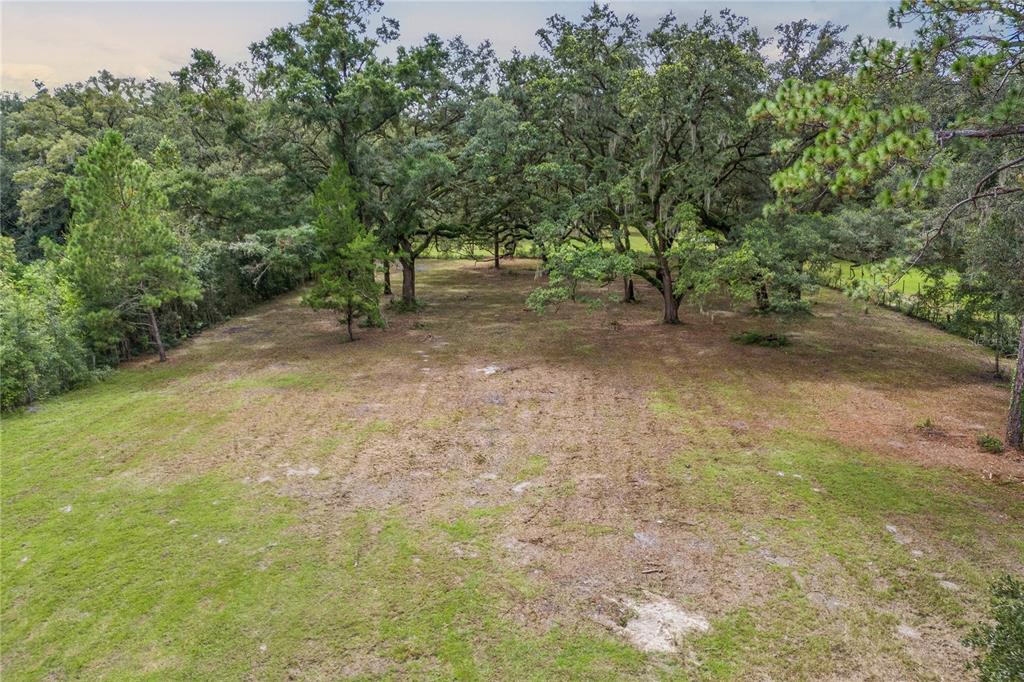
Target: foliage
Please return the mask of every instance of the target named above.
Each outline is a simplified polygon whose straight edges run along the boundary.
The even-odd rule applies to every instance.
[[[527,307],[537,312],[542,312],[550,306],[569,300],[587,303],[593,306],[600,305],[600,300],[588,295],[580,295],[579,286],[586,281],[602,286],[632,273],[635,262],[631,256],[602,248],[600,244],[563,242],[556,247],[547,251],[544,268],[548,276],[547,285],[532,292],[527,300]]]
[[[83,383],[89,379],[88,356],[81,337],[75,297],[65,280],[60,276],[54,263],[48,260],[39,260],[27,265],[18,264],[15,256],[13,239],[3,236],[0,240],[0,408],[5,410],[33,402]]]
[[[998,454],[1004,451],[1004,447],[1003,443],[999,438],[987,433],[978,435],[976,442],[981,449],[992,454]]]
[[[327,309],[337,311],[346,325],[349,341],[354,340],[353,321],[362,316],[373,322],[381,320],[379,305],[380,289],[374,278],[375,259],[380,256],[381,250],[375,236],[369,233],[357,215],[357,195],[344,164],[336,164],[316,192],[313,202],[318,215],[315,224],[315,241],[321,257],[313,266],[315,282],[303,301],[315,309]]]
[[[229,251],[238,258],[241,272],[251,279],[254,287],[266,286],[270,291],[287,290],[306,280],[310,273],[310,266],[316,255],[316,231],[314,226],[302,226],[259,231],[245,235],[243,239],[229,245]]]
[[[165,221],[166,197],[155,187],[149,165],[138,159],[119,133],[110,130],[81,157],[66,189],[74,211],[66,252],[66,264],[69,276],[81,298],[86,335],[91,346],[99,352],[113,350],[146,314],[153,329],[154,339],[163,354],[154,314],[160,307],[173,301],[191,302],[201,297],[199,282],[183,261],[178,240]]]
[[[974,664],[984,682],[1007,682],[1024,678],[1024,581],[1007,574],[998,579],[991,587],[991,622],[977,625],[963,642],[978,650],[978,656]]]
[[[755,345],[772,348],[778,348],[786,346],[790,344],[789,338],[784,335],[773,333],[764,333],[753,331],[746,331],[731,337],[734,342],[744,345]]]

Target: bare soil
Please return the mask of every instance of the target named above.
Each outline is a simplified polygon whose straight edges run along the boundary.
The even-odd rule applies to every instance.
[[[774,471],[765,454],[794,436],[831,443],[838,449],[950,473],[953,488],[986,485],[1008,503],[977,502],[993,520],[1019,525],[1024,467],[1019,458],[982,453],[974,443],[979,432],[1001,433],[1007,388],[986,378],[991,359],[971,344],[893,312],[858,305],[829,290],[815,296],[811,314],[775,319],[716,304],[714,310],[684,309],[682,326],[661,325],[656,292],[638,285],[639,304],[611,303],[593,312],[568,304],[542,317],[524,309],[523,299],[536,284],[532,262],[507,263],[498,272],[482,264],[435,261],[417,278],[423,311],[388,315],[388,329],[362,329],[351,344],[333,316],[303,308],[297,295],[274,301],[172,352],[170,362],[203,368],[176,381],[193,410],[222,414],[213,439],[189,445],[185,456],[141,464],[139,475],[175,478],[215,469],[300,501],[306,533],[328,538],[349,515],[364,509],[396,510],[414,523],[452,522],[476,511],[499,510],[489,523],[496,560],[542,585],[530,598],[517,599],[508,617],[537,630],[584,621],[629,626],[613,606],[652,595],[716,626],[740,612],[751,612],[759,630],[787,629],[778,605],[798,592],[811,628],[832,643],[827,665],[815,674],[753,659],[745,673],[755,678],[784,674],[841,679],[960,678],[969,654],[959,643],[966,624],[984,607],[984,595],[967,589],[949,598],[961,599],[962,617],[944,617],[887,588],[900,577],[866,559],[859,574],[842,554],[798,542],[803,502],[776,500],[766,485],[825,486],[805,471]],[[885,518],[901,534],[892,550],[909,561],[976,560],[919,516]],[[986,573],[1021,569],[1022,556],[1004,552],[979,529],[977,541]],[[708,482],[718,458],[766,476],[769,483]],[[750,330],[785,333],[794,343],[780,350],[734,344],[729,337]],[[895,535],[879,522],[870,541],[889,548]],[[766,532],[765,517],[791,529],[791,534]],[[452,542],[452,558],[481,549]],[[889,614],[890,621],[865,623],[868,611]],[[727,496],[702,501],[700,484]],[[963,582],[953,568],[942,580]],[[927,417],[935,428],[914,426]]]

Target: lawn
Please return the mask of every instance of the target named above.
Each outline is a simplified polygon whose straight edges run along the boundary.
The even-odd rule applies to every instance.
[[[856,265],[849,261],[837,260],[830,270],[824,274],[826,280],[838,279],[838,283],[849,283],[854,280],[865,279],[880,285],[888,284],[888,280],[883,276],[872,273],[870,264],[866,265]],[[899,279],[892,283],[891,290],[905,295],[917,295],[931,283],[928,273],[920,268],[912,267],[907,270]],[[942,279],[944,284],[949,287],[955,287],[959,281],[959,275],[955,270],[949,269],[943,275]]]
[[[1024,569],[1024,464],[977,450],[976,435],[1000,431],[1008,389],[988,375],[988,357],[967,342],[888,310],[864,308],[831,291],[820,291],[808,316],[773,319],[723,307],[684,310],[681,327],[660,326],[655,292],[641,287],[641,304],[588,310],[566,305],[542,317],[524,310],[523,298],[536,283],[529,261],[514,262],[497,272],[480,263],[429,260],[417,278],[423,311],[390,316],[387,330],[365,330],[349,345],[335,319],[302,307],[297,295],[284,297],[209,331],[173,353],[167,364],[141,360],[100,383],[3,420],[2,667],[5,680],[117,679],[960,679],[972,654],[959,641],[984,612],[991,578]],[[657,652],[635,627],[645,612],[666,603],[700,624]],[[779,349],[740,345],[729,339],[747,330],[785,333],[792,343]]]

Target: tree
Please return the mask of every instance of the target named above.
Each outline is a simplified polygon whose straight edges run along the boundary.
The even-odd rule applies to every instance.
[[[621,190],[621,185],[636,159],[637,129],[624,100],[624,91],[644,69],[644,41],[637,18],[630,14],[620,18],[608,6],[594,3],[578,24],[555,14],[537,34],[548,57],[548,72],[532,90],[540,106],[538,126],[550,128],[550,136],[556,141],[544,175],[567,196],[557,196],[550,218],[562,225],[563,239],[580,239],[597,244],[609,241],[617,253],[629,259],[631,248],[630,231],[625,204],[629,195]],[[632,272],[625,272],[622,277],[624,302],[635,301]],[[600,250],[586,249],[585,260],[592,260]],[[620,259],[612,258],[608,265],[613,270]],[[564,244],[554,244],[555,249],[564,250]]]
[[[400,86],[406,103],[401,112],[382,129],[373,146],[374,167],[367,169],[373,185],[369,212],[375,219],[381,240],[403,267],[402,305],[406,308],[416,308],[415,261],[437,238],[458,236],[462,226],[454,219],[451,199],[459,181],[467,174],[465,159],[460,152],[465,143],[461,122],[475,103],[486,96],[493,54],[487,42],[473,50],[458,37],[446,43],[429,34],[423,44],[410,49],[400,48],[394,70],[395,83]]]
[[[304,22],[273,30],[266,39],[251,46],[252,57],[260,69],[258,83],[272,93],[280,111],[287,112],[305,125],[318,127],[330,136],[331,152],[347,164],[350,177],[358,183],[362,178],[360,166],[362,142],[399,113],[405,104],[405,96],[393,81],[388,63],[380,60],[375,53],[378,46],[392,41],[398,37],[398,23],[385,17],[375,29],[370,28],[369,19],[380,10],[382,0],[310,0],[310,14]]]
[[[18,254],[23,257],[40,257],[39,240],[45,236],[62,243],[69,220],[70,206],[64,191],[65,183],[74,170],[75,159],[107,129],[129,130],[139,120],[148,84],[130,78],[118,79],[105,70],[81,83],[69,84],[51,91],[41,83],[37,83],[37,93],[25,100],[5,100],[2,147],[4,174],[10,174],[14,185],[17,212],[4,212],[3,233],[15,239]]]
[[[752,215],[766,195],[765,174],[757,162],[767,157],[763,131],[745,121],[746,109],[765,88],[767,77],[765,61],[760,52],[763,42],[745,20],[724,11],[718,23],[706,15],[692,27],[678,24],[669,15],[648,38],[652,55],[649,70],[635,70],[622,98],[632,127],[638,132],[631,145],[635,156],[623,185],[628,192],[627,223],[634,225],[653,253],[637,272],[663,294],[663,323],[679,323],[678,309],[695,274],[681,269],[688,264],[705,263],[706,257],[728,254],[729,249],[705,249],[706,231],[726,237],[735,223]],[[702,257],[694,259],[688,248],[694,247]]]
[[[66,252],[66,260],[71,279],[81,297],[87,326],[92,344],[100,350],[112,348],[123,338],[127,329],[144,317],[162,362],[167,360],[156,312],[170,301],[192,302],[200,297],[199,283],[178,253],[179,242],[162,215],[167,199],[155,187],[149,165],[137,158],[120,133],[110,130],[80,158],[66,189],[73,212]]]
[[[461,127],[466,140],[458,162],[464,173],[453,198],[459,222],[464,224],[463,237],[468,243],[491,254],[495,269],[499,268],[503,255],[514,255],[518,243],[529,238],[536,193],[528,178],[531,167],[543,157],[544,150],[537,129],[532,123],[521,120],[514,106],[497,97],[491,97],[482,101],[469,112]]]
[[[874,196],[883,205],[898,203],[934,209],[935,218],[925,222],[920,247],[910,254],[908,266],[915,264],[941,239],[961,212],[1020,202],[1024,187],[1024,159],[1019,146],[1024,137],[1024,14],[1017,1],[905,0],[889,14],[892,25],[917,25],[915,44],[905,49],[890,41],[860,42],[855,55],[860,68],[856,78],[812,83],[788,79],[772,98],[761,101],[750,112],[753,120],[770,119],[790,136],[775,150],[792,156],[792,161],[772,179],[783,210],[815,206],[828,195],[847,200]],[[1021,411],[1024,403],[1024,344],[1020,344],[1005,438],[1010,446],[1024,448]],[[973,179],[958,198],[942,202],[942,194],[958,165],[967,162]],[[941,96],[922,105],[912,94],[911,84],[924,81]],[[1021,336],[1024,340],[1024,311],[1021,311]]]
[[[317,215],[315,223],[316,243],[322,257],[313,267],[315,282],[310,292],[304,297],[304,301],[314,309],[327,309],[339,312],[346,327],[349,340],[354,341],[353,322],[361,316],[375,322],[380,319],[379,299],[380,288],[375,281],[375,260],[381,257],[381,249],[377,240],[366,228],[357,215],[358,197],[344,164],[337,163],[316,191],[313,202]]]

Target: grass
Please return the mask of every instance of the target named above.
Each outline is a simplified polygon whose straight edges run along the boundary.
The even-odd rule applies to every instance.
[[[790,345],[790,340],[785,335],[773,333],[764,333],[753,331],[745,331],[733,336],[732,340],[742,345],[754,345],[771,348],[779,348]]]
[[[433,262],[420,277],[424,301],[421,311],[393,317],[389,330],[364,330],[356,344],[342,344],[336,322],[284,299],[246,315],[247,332],[209,331],[162,365],[144,363],[117,371],[108,380],[4,419],[0,551],[4,679],[677,679],[954,678],[963,674],[968,653],[953,646],[984,615],[990,579],[1024,568],[1024,501],[1010,459],[982,454],[961,418],[994,431],[1003,410],[1002,388],[975,378],[985,359],[965,343],[885,312],[865,318],[841,297],[822,294],[812,316],[789,323],[790,346],[766,363],[763,352],[730,342],[753,318],[714,322],[688,311],[683,327],[657,326],[657,300],[641,289],[641,304],[592,313],[566,306],[554,317],[537,318],[521,309],[533,275],[513,268],[498,274],[478,266]],[[637,597],[653,592],[709,619],[711,631],[685,638],[678,654],[645,654],[596,618],[606,598]],[[900,638],[899,625],[924,632],[919,641]],[[898,359],[877,350],[903,347]],[[913,426],[926,413],[929,428]]]
[[[744,550],[752,562],[765,556],[779,574],[782,593],[729,611],[696,646],[706,664],[699,667],[710,679],[733,679],[766,669],[787,677],[843,675],[844,667],[830,662],[834,637],[822,634],[823,624],[807,601],[808,583],[828,580],[827,598],[841,605],[845,638],[883,649],[897,661],[906,655],[888,636],[899,621],[891,605],[904,603],[911,613],[940,617],[965,629],[972,621],[971,613],[983,604],[987,573],[978,569],[991,553],[1003,553],[1017,562],[1024,560],[1024,544],[1014,531],[1008,531],[1000,517],[985,512],[999,503],[1000,494],[976,480],[878,459],[831,443],[780,432],[759,452],[692,452],[679,455],[671,467],[677,479],[683,482],[680,506],[700,510],[705,524],[726,523],[743,530]],[[956,591],[943,587],[942,578],[956,575]],[[1024,507],[1018,502],[1011,507],[1014,518],[1024,513]],[[937,545],[953,550],[936,553]]]
[[[905,292],[907,294],[918,294],[930,281],[929,275],[923,270],[915,267],[910,269],[898,280],[892,286],[893,291]],[[844,283],[854,279],[867,277],[871,275],[869,266],[858,266],[848,261],[838,260],[833,267],[832,277],[839,277]],[[957,273],[949,269],[943,276],[944,283],[948,286],[955,286],[959,280]]]

